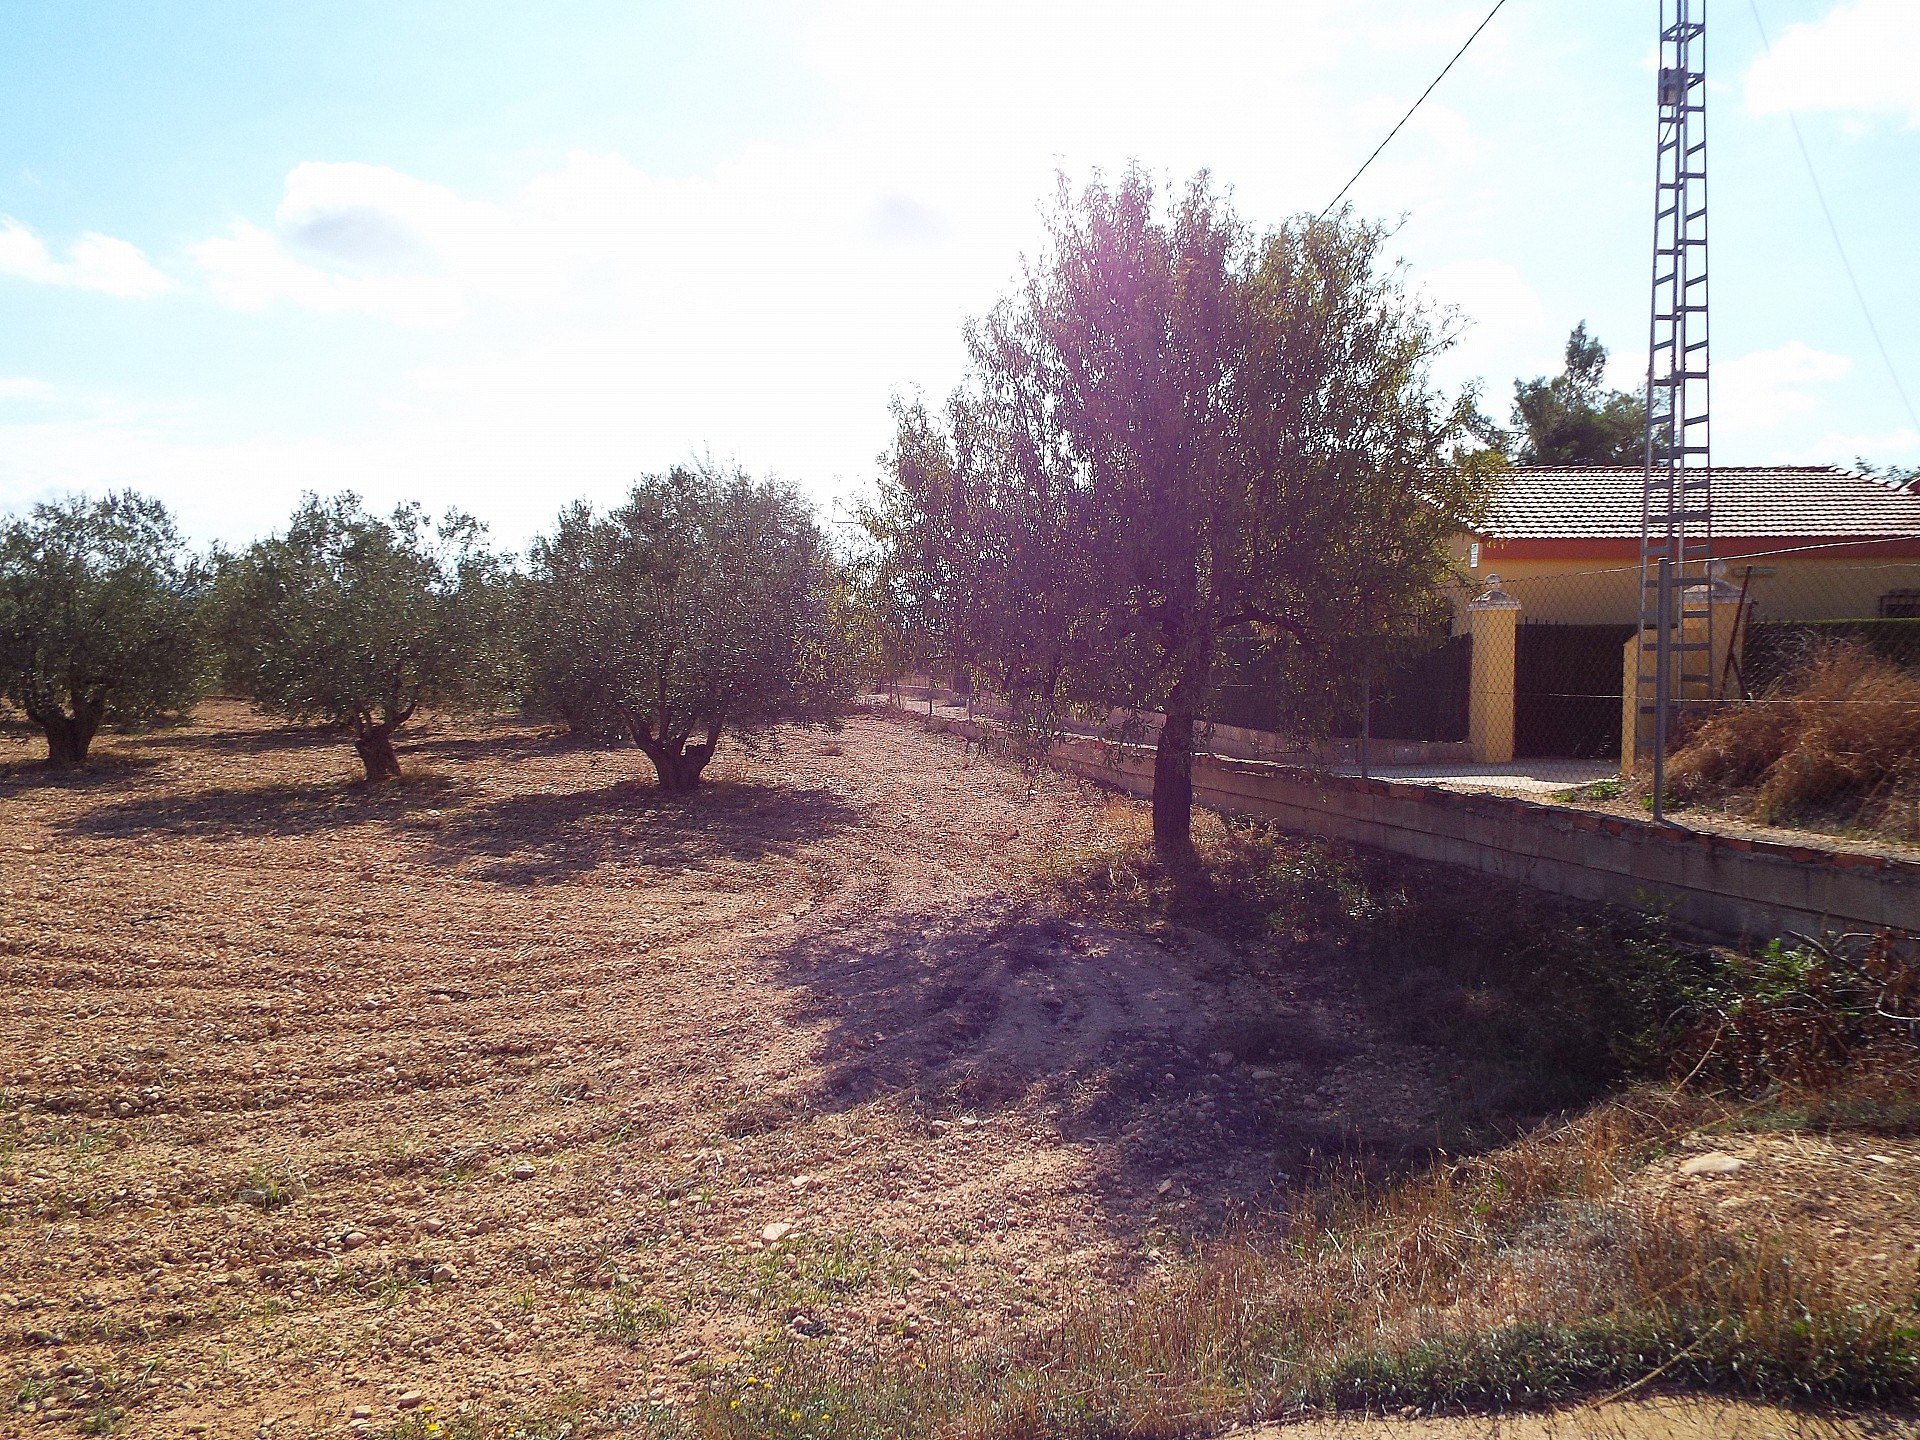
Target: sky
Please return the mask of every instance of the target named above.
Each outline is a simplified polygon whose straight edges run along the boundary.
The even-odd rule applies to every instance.
[[[893,396],[943,397],[963,374],[962,325],[1006,293],[1039,243],[1054,182],[1139,163],[1174,186],[1204,166],[1258,228],[1323,208],[1486,13],[1489,0],[1198,0],[1152,5],[1126,0],[761,0],[331,0],[323,6],[232,0],[0,0],[0,514],[67,492],[133,487],[165,500],[194,541],[238,544],[281,525],[304,490],[467,509],[518,548],[575,498],[612,503],[639,474],[706,457],[789,479],[830,508],[874,483]],[[1773,41],[1768,55],[1747,0],[1713,0],[1709,54],[1715,460],[1722,463],[1920,462],[1920,436],[1856,301],[1794,141],[1797,121],[1898,380],[1920,404],[1920,0],[1752,0]],[[1645,368],[1658,0],[1512,0],[1349,195],[1357,214],[1389,223],[1409,283],[1459,314],[1460,338],[1435,371],[1449,390],[1477,382],[1502,417],[1515,379],[1557,371],[1568,330],[1583,319],[1612,349],[1611,381],[1635,389]]]

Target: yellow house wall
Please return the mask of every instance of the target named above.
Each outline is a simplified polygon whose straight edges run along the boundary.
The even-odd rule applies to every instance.
[[[1576,624],[1634,624],[1638,614],[1638,568],[1636,562],[1616,560],[1583,561],[1577,558],[1508,559],[1483,546],[1477,567],[1472,564],[1471,537],[1460,537],[1450,549],[1461,583],[1448,587],[1455,609],[1454,633],[1466,630],[1466,603],[1483,587],[1488,574],[1498,574],[1502,589],[1522,603],[1522,621]],[[1880,598],[1890,590],[1920,589],[1920,561],[1784,555],[1733,559],[1727,563],[1727,580],[1737,591],[1745,579],[1756,622],[1870,618],[1880,615]]]

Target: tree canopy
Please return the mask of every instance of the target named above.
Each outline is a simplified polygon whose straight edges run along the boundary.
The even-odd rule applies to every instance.
[[[696,787],[724,731],[750,737],[782,720],[815,723],[835,720],[854,686],[846,638],[846,578],[835,565],[809,507],[791,487],[710,466],[677,468],[639,480],[624,504],[602,516],[582,502],[561,513],[554,532],[534,544],[525,603],[533,694],[578,729],[627,737],[650,757],[663,790],[686,791]]]
[[[1165,207],[1144,174],[1132,169],[1113,187],[1097,181],[1076,197],[1063,186],[1044,253],[1017,291],[968,332],[969,378],[938,417],[921,404],[901,404],[879,494],[864,517],[882,552],[878,590],[899,642],[976,666],[1040,730],[1061,705],[1162,710],[1153,786],[1155,844],[1171,859],[1189,853],[1194,729],[1207,712],[1226,636],[1246,636],[1325,665],[1348,640],[1429,605],[1447,539],[1482,503],[1477,467],[1456,457],[1471,407],[1445,403],[1426,381],[1426,364],[1447,343],[1382,259],[1383,231],[1347,219],[1299,220],[1260,236],[1243,225],[1202,174]]]
[[[1640,465],[1645,460],[1646,410],[1644,398],[1628,391],[1608,391],[1603,383],[1608,352],[1598,338],[1589,336],[1584,320],[1569,335],[1562,374],[1515,382],[1512,421],[1515,431],[1504,439],[1517,464],[1544,466]]]
[[[203,666],[196,612],[203,577],[188,557],[168,511],[158,502],[127,490],[96,501],[75,498],[37,505],[29,514],[0,524],[0,692],[46,732],[50,762],[81,764],[103,719],[139,725],[190,703],[202,690]]]
[[[327,500],[308,495],[284,531],[220,561],[216,609],[227,683],[263,707],[298,721],[318,721],[350,729],[369,782],[400,777],[393,737],[423,706],[452,710],[472,709],[504,694],[515,665],[507,566],[484,546],[484,527],[470,517],[452,512],[435,526],[417,504],[400,505],[388,518],[370,515],[350,492]]]

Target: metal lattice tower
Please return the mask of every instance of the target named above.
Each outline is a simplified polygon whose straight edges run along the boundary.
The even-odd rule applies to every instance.
[[[1663,813],[1666,742],[1673,717],[1684,703],[1708,701],[1714,695],[1710,552],[1712,526],[1709,401],[1705,0],[1661,0],[1656,192],[1641,549],[1641,605],[1637,704],[1639,753],[1653,755],[1655,816]]]

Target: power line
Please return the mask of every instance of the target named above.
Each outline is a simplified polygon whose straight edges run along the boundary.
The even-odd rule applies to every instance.
[[[1367,159],[1316,218],[1323,219],[1337,205],[1441,82],[1505,4],[1507,0],[1497,0],[1492,9],[1440,72]]]
[[[1819,179],[1793,109],[1789,106],[1784,108],[1818,202],[1848,280],[1893,386],[1916,429],[1920,429],[1920,418],[1902,383],[1856,276]],[[1767,55],[1772,56],[1770,40],[1756,0],[1747,0]]]

